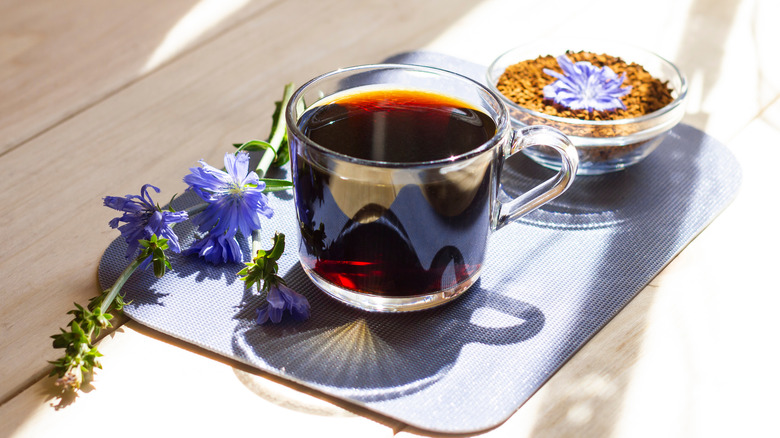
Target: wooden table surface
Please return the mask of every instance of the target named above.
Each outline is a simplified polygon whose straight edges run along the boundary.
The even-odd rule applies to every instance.
[[[67,310],[99,293],[95,274],[102,252],[118,234],[106,225],[115,213],[102,206],[101,197],[137,192],[145,182],[162,187],[161,201],[185,190],[181,177],[199,158],[216,164],[232,142],[266,136],[273,107],[285,83],[303,81],[339,67],[375,62],[404,51],[422,49],[437,51],[485,64],[509,47],[539,38],[583,35],[619,39],[651,49],[677,63],[691,81],[686,122],[725,143],[743,166],[743,185],[735,201],[624,309],[505,423],[483,434],[489,437],[767,436],[777,432],[778,393],[777,312],[780,306],[776,169],[780,156],[780,28],[780,3],[774,0],[538,1],[394,0],[289,0],[0,0],[0,370],[0,435],[28,437],[73,436],[89,425],[114,436],[287,436],[410,437],[427,433],[218,357],[125,320],[98,345],[106,356],[91,388],[74,399],[58,400],[47,361],[57,357],[48,337],[69,321]]]

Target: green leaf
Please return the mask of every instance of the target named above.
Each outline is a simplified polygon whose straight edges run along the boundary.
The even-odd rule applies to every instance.
[[[290,156],[289,145],[287,139],[287,133],[285,127],[285,134],[279,149],[276,154],[276,159],[272,164],[277,167],[280,167],[290,161]]]
[[[275,110],[272,116],[272,133],[268,140],[269,142],[272,140],[274,132],[278,130],[284,130],[283,136],[278,147],[275,151],[275,158],[272,164],[274,166],[279,167],[287,163],[290,159],[289,146],[287,139],[287,130],[286,123],[283,117],[283,112],[291,94],[292,88],[292,84],[288,84],[285,89],[285,92],[282,100],[275,102]]]
[[[280,258],[283,253],[285,246],[285,235],[282,233],[276,233],[273,239],[274,243],[272,248],[267,256],[268,259],[277,260]]]
[[[263,191],[264,192],[272,192],[286,190],[292,187],[292,182],[288,180],[267,178],[260,179],[267,185]]]
[[[82,336],[86,336],[85,332],[83,330],[79,324],[74,320],[71,324],[71,332],[75,335],[80,337]]]
[[[129,304],[124,301],[124,297],[120,295],[116,295],[113,305],[115,310],[119,311],[123,310],[123,307],[127,304]]]
[[[255,151],[262,151],[269,150],[273,151],[273,152],[276,157],[277,152],[273,146],[266,141],[258,140],[252,140],[242,144],[233,144],[237,147],[236,154],[242,151],[248,151],[246,152]]]
[[[154,275],[158,278],[160,278],[164,276],[165,272],[165,265],[162,260],[156,259],[153,261],[153,265]]]
[[[174,194],[168,204],[168,211],[171,212],[176,212],[172,205],[174,201],[176,198],[177,194]]]
[[[96,320],[98,327],[102,328],[106,328],[111,327],[109,320],[113,318],[113,315],[109,314],[99,314],[97,315],[96,316]]]
[[[53,335],[54,341],[52,342],[53,348],[62,349],[67,348],[70,343],[70,342],[67,337],[61,334],[59,335]]]

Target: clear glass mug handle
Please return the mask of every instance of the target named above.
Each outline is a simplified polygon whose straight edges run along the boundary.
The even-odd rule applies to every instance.
[[[507,156],[513,155],[525,147],[536,146],[548,146],[560,154],[562,162],[560,171],[550,179],[508,202],[499,204],[496,222],[494,229],[499,229],[515,219],[530,212],[557,197],[570,187],[573,182],[578,167],[579,161],[577,150],[568,138],[558,130],[545,126],[529,126],[515,131],[510,150]]]

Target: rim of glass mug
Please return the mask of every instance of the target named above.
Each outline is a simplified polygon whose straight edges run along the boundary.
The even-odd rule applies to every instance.
[[[481,83],[463,75],[444,69],[433,67],[408,64],[366,64],[338,69],[318,76],[306,82],[294,92],[285,111],[287,129],[292,131],[297,137],[306,141],[307,145],[313,147],[319,151],[330,154],[352,163],[370,166],[391,168],[437,166],[443,164],[468,159],[494,147],[499,143],[506,130],[516,131],[510,126],[508,111],[500,96]],[[459,80],[466,81],[477,88],[482,94],[490,97],[492,101],[490,107],[496,111],[496,117],[489,115],[496,123],[496,131],[490,139],[482,144],[462,154],[435,160],[416,162],[399,162],[372,160],[357,158],[334,151],[313,141],[299,129],[297,121],[301,115],[324,99],[328,102],[333,95],[323,97],[309,106],[301,109],[298,103],[306,90],[316,83],[322,82],[331,77],[361,70],[365,71],[378,70],[399,70],[412,71],[450,77]],[[389,83],[396,89],[408,89],[412,91],[431,91],[420,87],[402,87]],[[480,107],[473,102],[466,101],[465,103]],[[369,86],[362,89],[368,90]]]

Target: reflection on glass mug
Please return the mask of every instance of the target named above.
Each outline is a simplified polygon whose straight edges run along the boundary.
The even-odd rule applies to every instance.
[[[286,109],[295,201],[300,230],[300,261],[306,273],[319,288],[340,301],[365,310],[386,312],[416,310],[437,306],[462,294],[478,279],[483,265],[489,233],[560,195],[571,185],[578,166],[577,151],[563,134],[551,128],[536,125],[513,132],[501,99],[479,83],[449,71],[419,66],[385,64],[353,67],[318,76],[296,91]],[[547,146],[561,154],[562,168],[556,176],[509,202],[498,202],[501,169],[505,158],[528,146]]]

